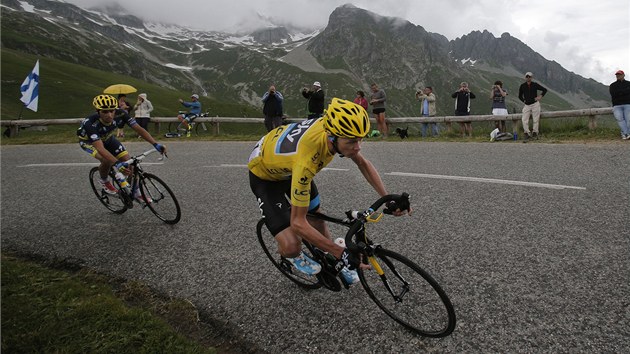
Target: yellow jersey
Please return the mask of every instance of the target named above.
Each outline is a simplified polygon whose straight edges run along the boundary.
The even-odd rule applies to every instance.
[[[267,134],[257,143],[249,158],[248,168],[255,175],[263,180],[276,181],[291,179],[291,204],[300,207],[308,207],[310,200],[310,185],[313,177],[333,159],[334,155],[328,150],[327,135],[324,129],[323,118],[317,118],[278,127]]]

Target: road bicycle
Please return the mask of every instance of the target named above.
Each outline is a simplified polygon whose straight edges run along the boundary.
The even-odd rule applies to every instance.
[[[200,117],[208,117],[210,112],[206,112],[195,116],[191,118],[189,123],[190,127],[190,132],[198,136],[209,134],[210,132],[209,126],[204,122],[195,122],[196,119]],[[181,121],[176,122],[170,122],[168,128],[168,133],[165,134],[165,138],[166,137],[172,138],[177,137],[187,136],[188,130],[187,126]],[[180,115],[184,115],[188,113],[187,111],[179,111],[178,114]]]
[[[394,320],[408,329],[423,336],[439,338],[447,336],[452,333],[456,325],[456,317],[454,308],[446,293],[432,276],[418,265],[401,254],[387,249],[368,238],[365,224],[380,221],[384,213],[377,211],[382,205],[390,201],[408,199],[408,194],[401,195],[388,195],[379,199],[365,211],[348,211],[344,219],[331,217],[321,213],[309,213],[309,217],[344,226],[348,228],[345,240],[348,251],[360,256],[363,264],[370,265],[369,269],[357,269],[360,281],[365,291],[381,310]],[[279,254],[276,241],[266,227],[263,218],[257,223],[257,237],[264,251],[273,264],[289,279],[301,287],[308,289],[317,289],[323,287],[333,291],[341,291],[342,287],[349,288],[335,269],[336,259],[302,239],[304,253],[322,265],[322,270],[316,275],[308,275],[297,270],[293,264]]]
[[[143,208],[148,207],[151,212],[161,220],[168,224],[176,224],[181,219],[181,209],[177,199],[172,191],[165,182],[153,174],[144,172],[140,164],[145,157],[152,153],[157,152],[157,150],[153,149],[131,158],[127,161],[131,175],[126,179],[117,178],[117,172],[113,166],[110,170],[109,174],[113,184],[118,190],[117,194],[110,194],[106,193],[99,182],[100,176],[98,167],[92,168],[89,173],[90,184],[99,201],[108,209],[117,214],[121,214],[134,207],[134,203],[138,204]],[[142,202],[134,198],[134,188],[140,188],[140,192],[142,196]]]

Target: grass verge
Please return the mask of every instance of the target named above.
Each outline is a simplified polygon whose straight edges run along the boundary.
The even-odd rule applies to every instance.
[[[63,262],[49,262],[46,266],[30,260],[3,253],[1,257],[2,331],[1,352],[54,352],[58,353],[101,352],[174,353],[220,353],[253,352],[224,342],[217,349],[211,345],[223,340],[213,339],[214,334],[199,321],[199,314],[192,303],[184,300],[167,298],[158,295],[142,283],[111,278],[86,269],[81,269]]]

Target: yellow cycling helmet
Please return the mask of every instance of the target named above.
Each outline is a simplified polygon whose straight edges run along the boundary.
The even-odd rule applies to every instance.
[[[106,95],[102,94],[95,97],[94,96],[93,102],[93,106],[98,110],[112,110],[118,108],[118,100],[112,96],[110,95]]]
[[[336,98],[333,98],[325,113],[324,122],[325,129],[332,135],[336,137],[351,138],[362,138],[367,135],[370,129],[370,121],[366,110],[361,106],[349,101]]]

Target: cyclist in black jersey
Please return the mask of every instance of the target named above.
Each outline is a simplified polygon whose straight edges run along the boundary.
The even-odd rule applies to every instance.
[[[99,167],[100,181],[104,191],[109,194],[116,194],[118,191],[108,179],[108,173],[112,166],[122,172],[127,170],[128,166],[129,155],[126,149],[114,136],[117,128],[122,128],[126,124],[136,131],[138,135],[154,146],[158,152],[164,154],[166,150],[165,146],[160,144],[125,111],[118,108],[118,101],[111,95],[98,95],[93,100],[93,105],[96,109],[96,113],[84,119],[77,131],[80,147],[86,152],[101,162]],[[134,190],[134,197],[137,199],[142,197],[137,186],[133,186]]]
[[[349,101],[333,98],[323,117],[311,119],[274,129],[261,139],[250,156],[248,165],[251,189],[258,199],[259,207],[268,228],[278,242],[280,254],[291,261],[298,270],[311,275],[316,274],[321,270],[321,266],[301,251],[301,238],[305,239],[318,248],[331,254],[339,260],[337,266],[347,284],[358,282],[358,277],[353,269],[359,266],[360,261],[344,247],[332,241],[329,230],[323,220],[307,220],[307,211],[319,211],[320,203],[319,194],[312,178],[331,161],[336,154],[350,158],[357,166],[367,181],[379,195],[383,196],[388,194],[378,172],[370,161],[360,153],[362,139],[370,130],[370,124],[368,115],[364,108]],[[389,209],[396,215],[402,215],[406,212],[398,209],[394,202]]]

